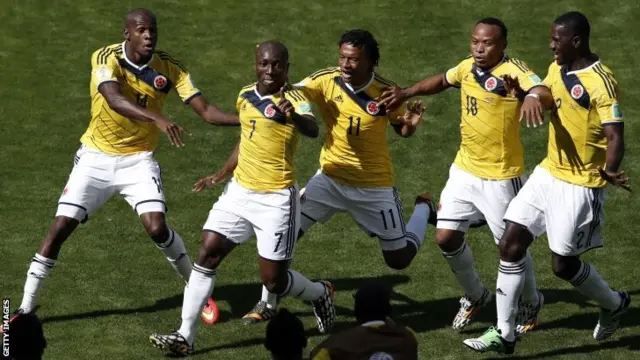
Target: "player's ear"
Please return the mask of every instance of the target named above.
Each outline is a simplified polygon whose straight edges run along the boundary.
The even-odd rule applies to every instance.
[[[126,41],[129,41],[130,39],[130,34],[127,28],[125,27],[123,30],[123,36]]]
[[[575,48],[580,48],[582,42],[580,37],[578,36],[574,36],[572,39],[572,43]]]

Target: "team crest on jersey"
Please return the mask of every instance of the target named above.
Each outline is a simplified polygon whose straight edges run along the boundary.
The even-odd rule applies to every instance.
[[[585,91],[583,86],[579,84],[575,85],[571,88],[571,96],[575,99],[577,100],[581,98],[583,95]]]
[[[156,89],[162,89],[166,86],[167,82],[167,78],[166,77],[162,75],[159,75],[155,77],[153,81],[153,84]]]
[[[494,77],[489,77],[485,82],[484,86],[487,91],[492,91],[497,87],[498,83],[496,78]]]
[[[366,105],[366,111],[371,115],[376,115],[379,113],[380,109],[380,108],[377,103],[378,102],[373,101],[369,101]]]
[[[273,117],[276,115],[276,110],[274,105],[273,104],[269,104],[265,109],[264,111],[264,115],[268,118],[272,118]]]

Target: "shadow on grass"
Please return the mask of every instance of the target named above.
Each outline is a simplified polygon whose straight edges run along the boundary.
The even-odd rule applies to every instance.
[[[217,302],[227,302],[231,307],[231,311],[220,311],[220,323],[242,316],[253,307],[260,298],[262,288],[260,283],[247,283],[245,284],[233,284],[216,287],[213,292],[214,298]],[[157,301],[151,305],[136,308],[99,310],[41,318],[43,323],[47,323],[87,319],[118,315],[130,315],[140,313],[154,313],[154,312],[181,308],[184,294],[180,293]],[[379,281],[393,287],[411,281],[407,275],[386,275],[377,277],[331,279],[332,283],[338,292],[348,291],[354,292],[364,283],[373,280]],[[336,310],[339,315],[352,315],[351,304],[349,308],[338,306]],[[299,316],[312,314],[311,310],[307,313],[298,313]]]
[[[393,293],[393,317],[400,323],[410,327],[417,333],[421,333],[450,327],[459,305],[459,298],[447,298],[421,302],[399,293]],[[593,312],[586,314],[579,314],[548,322],[542,321],[535,331],[546,331],[550,329],[562,328],[578,330],[592,329],[597,321],[599,310],[596,305],[573,289],[542,289],[546,305],[557,303],[572,303],[584,308],[593,308]],[[238,319],[253,306],[260,296],[261,288],[259,283],[225,285],[218,287],[214,290],[215,299],[220,302],[229,302],[232,311],[221,312],[220,323]],[[182,304],[183,294],[179,294],[158,300],[152,305],[137,308],[101,310],[43,318],[43,323],[68,321],[116,315],[129,315],[139,313],[147,313],[180,308]],[[540,353],[523,359],[544,358],[566,353],[588,353],[612,348],[629,347],[634,350],[640,349],[640,335],[622,338],[601,344],[587,345]],[[332,279],[337,292],[354,292],[363,284],[372,280],[379,281],[393,287],[410,281],[410,277],[403,275],[387,275],[378,277]],[[253,338],[197,350],[196,355],[218,350],[239,348],[263,344],[263,338]],[[473,320],[477,322],[496,323],[495,303],[492,302]],[[640,325],[640,308],[631,308],[622,320],[622,327]],[[352,303],[345,306],[336,306],[338,316],[353,317]],[[331,333],[337,333],[354,325],[353,321],[337,321]],[[307,337],[323,336],[316,328],[306,330]],[[312,310],[294,312],[298,316],[313,316]],[[470,334],[479,330],[465,330],[461,334]],[[640,290],[629,291],[631,295],[640,294]]]

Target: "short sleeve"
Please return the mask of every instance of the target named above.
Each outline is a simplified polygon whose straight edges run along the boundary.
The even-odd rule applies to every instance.
[[[603,72],[601,77],[602,81],[599,81],[599,85],[593,93],[594,97],[593,101],[597,112],[600,118],[601,124],[623,122],[623,115],[617,96],[617,83],[611,74]]]
[[[542,80],[543,85],[548,86],[546,87],[551,88],[553,82],[554,70],[555,70],[554,65],[556,63],[553,63],[549,66],[547,74],[543,81]]]
[[[298,89],[292,89],[285,92],[285,97],[291,102],[295,109],[295,112],[299,115],[306,115],[314,117],[311,107],[311,103],[308,99],[304,92]]]
[[[306,98],[311,102],[318,103],[323,99],[323,83],[325,76],[314,76],[312,75],[305,78],[301,81],[293,85],[294,88],[298,89],[303,92]]]
[[[93,54],[91,60],[92,69],[91,74],[92,81],[97,87],[103,83],[112,81],[117,82],[119,77],[121,77],[121,70],[114,50],[108,47],[97,50]]]
[[[526,63],[517,59],[510,59],[510,61],[513,65],[515,69],[517,79],[520,86],[524,92],[527,92],[536,86],[543,85],[543,83],[539,76],[530,69]]]
[[[455,66],[446,71],[445,76],[445,80],[451,85],[455,87],[459,87],[462,81],[463,76],[462,71],[463,63],[465,62],[463,59],[463,61],[459,63]]]
[[[201,94],[201,93],[195,86],[192,81],[190,74],[182,67],[178,67],[176,80],[175,87],[176,91],[184,103],[187,104],[194,98]]]

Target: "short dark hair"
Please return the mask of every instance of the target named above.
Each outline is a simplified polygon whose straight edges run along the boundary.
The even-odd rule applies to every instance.
[[[382,283],[374,281],[366,283],[358,289],[355,295],[355,301],[354,310],[357,321],[361,323],[370,321],[383,320],[392,314],[392,310],[391,303],[390,303],[392,291],[390,287]]]
[[[368,57],[372,62],[374,66],[377,66],[379,61],[380,56],[379,51],[379,45],[373,36],[369,31],[361,29],[353,29],[355,30],[350,30],[343,33],[338,43],[338,46],[341,46],[345,43],[350,44],[355,47],[363,48]]]
[[[307,346],[307,340],[302,322],[293,314],[285,308],[281,308],[278,312],[270,321],[266,329],[266,336],[264,345],[266,349],[272,353],[275,357],[283,359],[297,358],[302,356],[303,349]]]
[[[508,31],[506,26],[503,21],[497,18],[493,17],[487,17],[480,20],[476,23],[476,27],[479,24],[493,25],[499,27],[501,32],[501,35],[504,40],[507,40],[508,35]]]
[[[11,324],[9,332],[10,336],[10,343],[11,355],[13,359],[18,360],[27,359],[32,360],[41,359],[47,344],[44,335],[44,331],[41,322],[35,314],[20,314]]]
[[[577,35],[586,40],[588,40],[590,35],[590,25],[588,20],[586,16],[580,12],[576,11],[571,11],[561,15],[555,19],[554,24],[565,26],[571,29],[572,32]]]

